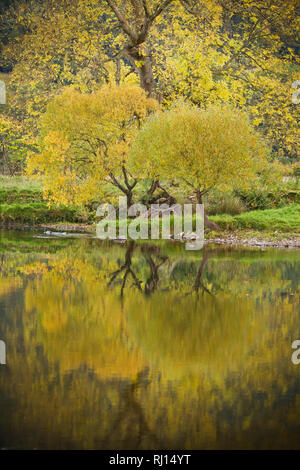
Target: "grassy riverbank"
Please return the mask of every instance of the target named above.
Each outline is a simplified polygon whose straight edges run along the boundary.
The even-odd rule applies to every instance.
[[[37,183],[33,183],[24,177],[14,178],[0,177],[0,225],[4,227],[27,226],[60,227],[64,230],[72,229],[93,230],[95,222],[94,215],[76,207],[56,206],[49,207],[42,197],[42,188]],[[300,232],[300,204],[293,203],[284,207],[262,210],[252,210],[235,215],[231,215],[227,213],[214,215],[210,215],[210,219],[220,226],[222,232],[214,233],[210,232],[209,237],[238,233],[238,237],[243,238],[243,232],[245,237],[266,238],[274,240],[295,235]]]
[[[211,216],[211,219],[219,225],[222,229],[231,230],[251,229],[271,232],[291,232],[300,231],[300,204],[296,205],[291,205],[281,208],[276,209],[258,210],[246,212],[245,213],[233,216],[227,214],[221,215]]]
[[[34,183],[24,177],[16,177],[12,178],[4,177],[0,177],[0,224],[3,226],[8,226],[16,224],[36,225],[40,224],[60,222],[84,222],[88,219],[84,216],[83,211],[75,207],[67,207],[62,205],[49,207],[43,198],[42,189],[37,183]]]

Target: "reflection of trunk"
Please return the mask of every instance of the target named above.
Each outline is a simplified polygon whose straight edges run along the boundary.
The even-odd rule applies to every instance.
[[[198,269],[195,281],[193,288],[196,292],[198,292],[200,288],[211,295],[211,292],[203,285],[202,280],[201,280],[204,268],[209,258],[209,254],[204,254]]]
[[[150,383],[148,377],[149,373],[149,369],[147,368],[137,374],[136,380],[124,387],[120,395],[120,410],[117,415],[104,443],[104,447],[110,447],[111,442],[117,439],[119,442],[121,432],[124,432],[124,425],[125,425],[128,448],[139,448],[143,440],[148,438],[157,448],[161,448],[157,437],[153,431],[150,428],[146,419],[145,412],[143,408],[136,397],[136,392],[143,387],[147,387]],[[137,429],[134,436],[133,429]],[[135,442],[132,441],[135,436]]]
[[[163,265],[168,258],[167,256],[159,256],[159,263],[155,262],[152,257],[150,253],[146,252],[145,254],[145,258],[150,268],[150,277],[146,280],[145,285],[145,294],[148,295],[152,293],[157,289],[159,281],[159,276],[158,272],[159,268]]]
[[[218,231],[220,230],[220,227],[215,223],[209,220],[205,212],[205,207],[204,210],[204,225],[209,228],[213,230]],[[203,204],[202,193],[198,190],[197,189],[196,194],[198,204]]]
[[[110,280],[108,283],[108,287],[109,287],[118,282],[121,286],[121,298],[123,296],[127,281],[130,276],[133,281],[133,285],[142,293],[142,286],[141,288],[142,281],[138,279],[133,270],[132,263],[132,257],[136,246],[133,241],[128,242],[124,262],[117,271],[113,272],[110,276]],[[152,250],[154,254],[151,254],[149,245],[142,248],[146,262],[147,262],[150,268],[150,274],[145,283],[144,292],[147,296],[152,293],[157,289],[159,282],[159,268],[167,261],[168,257],[160,254],[155,246]]]
[[[121,297],[123,297],[124,291],[128,277],[130,274],[132,278],[136,287],[140,290],[141,290],[141,285],[140,287],[141,282],[136,276],[132,269],[132,257],[134,250],[135,246],[133,242],[129,242],[126,252],[124,264],[118,270],[113,273],[112,272],[111,278],[107,286],[111,286],[116,279],[124,272],[124,275],[122,280],[121,281]]]

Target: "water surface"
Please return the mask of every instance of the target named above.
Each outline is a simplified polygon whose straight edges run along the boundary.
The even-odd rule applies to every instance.
[[[127,243],[123,245],[86,238],[65,239],[35,238],[33,233],[1,231],[0,236],[0,339],[6,343],[7,365],[0,365],[0,447],[30,449],[293,449],[300,449],[300,365],[293,365],[291,343],[300,337],[299,292],[298,288],[300,252],[288,249],[282,250],[206,246],[204,250],[188,253],[180,243]]]

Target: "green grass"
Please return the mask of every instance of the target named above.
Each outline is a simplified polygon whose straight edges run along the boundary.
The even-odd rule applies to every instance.
[[[17,224],[28,224],[32,225],[44,223],[66,221],[71,222],[80,220],[80,215],[74,207],[74,209],[62,206],[58,207],[49,207],[44,203],[34,203],[33,202],[22,204],[18,203],[10,204],[0,204],[0,222],[2,225]]]
[[[252,211],[234,216],[223,214],[224,215],[211,216],[210,219],[219,225],[223,229],[227,230],[244,229],[265,230],[270,231],[293,232],[300,232],[300,205],[292,205],[277,209],[260,210]]]
[[[8,176],[0,175],[0,189],[10,189],[8,190],[16,189],[20,191],[38,191],[41,193],[42,189],[42,185],[38,181],[34,181],[25,176],[16,176],[12,177]]]
[[[274,234],[274,232],[295,234],[300,232],[300,205],[290,205],[279,209],[257,210],[233,216],[226,214],[211,216],[209,216],[209,219],[217,223],[223,231],[233,231],[241,230],[245,232],[251,231],[257,234],[261,232],[268,233],[269,235]],[[170,222],[171,232],[173,231],[174,225],[174,216],[170,215]],[[143,219],[144,224],[148,225],[149,229],[151,228],[151,221],[147,219]],[[128,219],[121,224],[129,224],[132,222]],[[159,222],[160,231],[161,231],[162,223],[161,218]],[[119,222],[117,218],[116,223],[117,229],[119,226]]]
[[[0,204],[28,203],[31,202],[42,202],[43,200],[41,191],[33,188],[31,189],[9,188],[0,188]]]
[[[33,202],[43,202],[42,190],[40,186],[36,183],[32,183],[28,178],[24,177],[12,177],[0,176],[0,204],[28,203]]]
[[[80,209],[61,206],[53,206],[49,208],[42,197],[42,187],[37,182],[33,182],[26,177],[22,176],[13,178],[4,176],[0,176],[0,225],[21,224],[28,224],[32,225],[48,223],[71,222],[69,223],[94,221],[95,214]],[[211,212],[215,213],[222,209],[237,215],[230,215],[226,213],[218,215],[210,215],[209,218],[220,226],[224,230],[252,230],[274,232],[276,231],[284,233],[290,232],[294,233],[300,231],[300,204],[293,204],[280,208],[261,210],[254,210],[247,212],[237,213],[243,210],[239,201],[230,194],[223,198],[217,193],[210,201],[210,206]],[[171,215],[171,228],[174,224],[173,217]],[[206,207],[209,214],[209,203]],[[290,191],[295,188],[289,187]]]
[[[43,199],[42,188],[39,184],[31,180],[24,176],[17,177],[13,177],[0,176],[0,225],[5,226],[15,224],[26,224],[33,225],[46,223],[69,222],[87,222],[87,216],[82,209],[63,206],[53,206],[49,207]]]

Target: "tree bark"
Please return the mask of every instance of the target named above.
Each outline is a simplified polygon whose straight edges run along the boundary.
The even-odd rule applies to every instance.
[[[153,180],[149,189],[147,193],[148,197],[148,198],[144,197],[143,202],[143,203],[147,205],[147,207],[151,205],[151,204],[155,204],[159,201],[163,204],[167,204],[171,206],[172,205],[176,203],[176,201],[174,197],[170,194],[169,194],[167,190],[161,186],[159,180]],[[162,191],[154,196],[154,194],[157,189],[161,190]]]
[[[130,23],[114,0],[106,0],[109,6],[118,20],[120,26],[128,38],[128,42],[125,46],[123,51],[118,55],[118,59],[122,56],[131,62],[135,70],[138,70],[141,87],[146,91],[148,96],[155,98],[155,83],[151,58],[150,51],[148,47],[143,46],[147,39],[151,28],[156,19],[174,0],[167,0],[159,2],[151,13],[146,0],[130,0],[134,14],[134,18]]]
[[[155,96],[155,83],[153,74],[152,63],[150,55],[145,56],[144,54],[142,61],[142,65],[139,69],[140,77],[140,82],[141,88],[142,88],[146,91],[148,96],[152,98],[156,97]]]
[[[4,136],[1,136],[0,141],[1,141],[2,151],[3,169],[3,174],[6,175],[10,175],[9,161],[7,151],[6,145],[5,138]]]
[[[124,166],[122,166],[122,170],[124,182],[124,184],[120,183],[113,173],[111,172],[110,171],[109,176],[113,185],[126,195],[127,199],[127,208],[129,208],[132,204],[133,206],[133,190],[137,183],[137,179],[134,178],[132,182],[129,181],[128,175],[126,170]]]
[[[208,227],[210,229],[215,231],[219,231],[221,230],[219,226],[215,223],[212,221],[210,221],[206,215],[205,211],[205,207],[204,209],[204,226]],[[203,204],[203,197],[202,199],[203,193],[199,190],[196,191],[196,196],[198,204]]]

